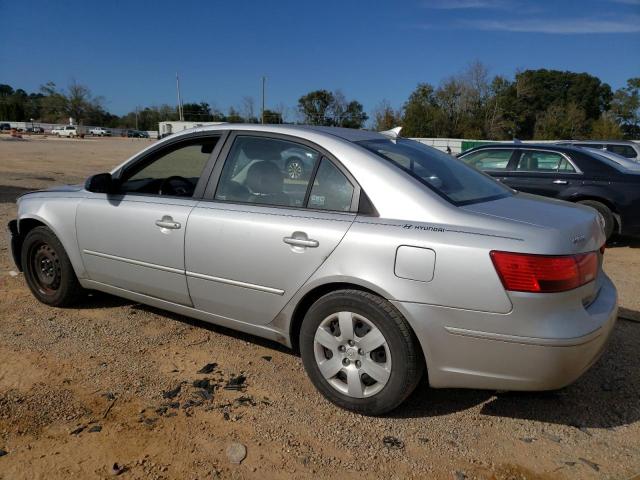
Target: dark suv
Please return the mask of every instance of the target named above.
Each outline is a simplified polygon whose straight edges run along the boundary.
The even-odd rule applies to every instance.
[[[607,238],[613,233],[636,235],[640,234],[640,173],[626,168],[610,159],[591,151],[576,147],[545,144],[519,144],[499,144],[480,146],[462,153],[459,157],[462,161],[483,171],[516,190],[587,205],[597,210],[603,216]]]

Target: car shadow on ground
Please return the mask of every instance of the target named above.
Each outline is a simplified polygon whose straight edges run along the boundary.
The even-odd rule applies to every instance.
[[[640,393],[640,371],[637,367],[637,340],[640,336],[640,322],[619,319],[609,344],[603,355],[595,365],[573,384],[561,390],[545,392],[503,392],[457,389],[430,389],[424,381],[405,404],[392,413],[392,417],[415,418],[450,414],[482,404],[480,415],[538,421],[572,426],[578,428],[613,428],[629,424],[640,420],[640,407],[638,400]],[[636,316],[640,316],[639,312],[633,312]]]
[[[640,336],[640,322],[619,319],[609,344],[602,357],[592,368],[573,384],[561,390],[546,392],[498,392],[490,390],[450,389],[434,389],[429,387],[425,376],[416,390],[405,403],[389,414],[387,418],[411,418],[434,417],[451,414],[481,405],[480,415],[537,421],[572,426],[576,428],[613,428],[629,424],[640,420],[640,371],[637,367],[637,340]],[[276,342],[181,315],[98,292],[94,292],[74,308],[115,308],[129,305],[131,309],[147,312],[217,334],[221,334],[293,356],[299,354]],[[640,312],[628,310],[629,314],[640,319]]]
[[[640,248],[640,237],[622,236],[615,236],[607,242],[606,247],[607,248],[629,247],[630,248]]]
[[[7,185],[0,185],[0,203],[15,203],[17,198],[21,195],[38,189],[34,187],[29,188]]]
[[[288,348],[274,341],[203,321],[158,308],[97,291],[91,291],[87,296],[70,308],[77,309],[97,309],[123,307],[129,306],[130,310],[146,312],[163,317],[204,330],[238,339],[271,349],[279,351],[295,356],[295,352]]]

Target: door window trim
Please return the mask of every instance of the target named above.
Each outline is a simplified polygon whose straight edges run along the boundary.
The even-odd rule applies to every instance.
[[[133,192],[120,192],[108,195],[111,196],[125,198],[129,196],[144,197],[180,199],[187,200],[198,200],[202,199],[209,178],[219,155],[229,134],[229,130],[216,130],[218,131],[195,132],[185,135],[181,135],[153,145],[150,149],[146,149],[135,156],[112,173],[112,177],[116,180],[120,180],[123,174],[128,170],[148,160],[150,156],[155,156],[163,152],[183,143],[190,143],[199,140],[204,140],[218,138],[216,145],[206,161],[202,172],[194,189],[193,195],[188,197],[173,195],[164,195]]]
[[[511,160],[513,163],[510,170],[511,173],[521,173],[551,175],[556,175],[560,174],[567,175],[581,175],[583,173],[570,157],[563,152],[552,150],[533,148],[519,148],[515,150],[520,154]],[[575,172],[555,170],[553,171],[535,170],[518,170],[517,167],[522,156],[526,151],[533,151],[537,152],[558,154],[562,157],[574,168]]]
[[[362,191],[360,186],[351,173],[329,152],[319,145],[304,138],[280,133],[249,130],[231,130],[224,143],[224,147],[217,157],[204,191],[201,201],[223,204],[233,204],[267,208],[293,209],[300,211],[318,212],[336,214],[349,215],[358,214],[360,196]],[[320,154],[312,172],[305,196],[305,206],[291,206],[258,204],[258,203],[216,199],[215,194],[221,177],[222,171],[237,138],[246,136],[251,137],[263,137],[269,139],[280,140],[301,145]],[[322,157],[328,159],[347,179],[353,185],[354,191],[349,211],[342,211],[310,208],[306,206]]]

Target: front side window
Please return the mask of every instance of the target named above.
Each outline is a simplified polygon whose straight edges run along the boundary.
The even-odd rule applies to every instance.
[[[575,171],[570,163],[563,156],[558,153],[542,151],[524,151],[521,155],[517,167],[517,171],[542,172],[556,172],[560,171],[566,173]]]
[[[319,153],[303,145],[279,139],[249,136],[237,136],[225,162],[215,196],[217,200],[291,207],[303,207],[311,175],[319,158]]]
[[[201,174],[219,138],[217,137],[202,139],[196,139],[173,145],[154,153],[125,171],[120,181],[120,190],[124,193],[138,193],[187,197],[192,196]]]
[[[513,153],[513,149],[486,149],[473,152],[461,158],[464,162],[480,170],[503,170],[507,168],[510,159]]]
[[[452,157],[436,149],[408,139],[377,139],[356,142],[361,146],[388,161],[420,181],[429,188],[455,205],[463,205],[501,198],[512,195],[512,190],[466,164],[462,161]]]

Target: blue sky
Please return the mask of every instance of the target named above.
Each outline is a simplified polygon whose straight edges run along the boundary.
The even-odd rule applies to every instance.
[[[244,96],[253,96],[259,106],[261,75],[267,75],[267,107],[282,103],[294,108],[300,96],[313,89],[341,89],[348,99],[355,98],[370,112],[384,98],[399,108],[419,81],[435,84],[478,59],[489,67],[491,73],[512,77],[516,69],[537,68],[563,69],[594,74],[615,88],[623,86],[627,78],[640,75],[640,0],[526,1],[517,0],[305,1],[118,1],[28,1],[0,0],[0,82],[34,92],[48,80],[63,88],[73,80],[89,86],[93,93],[104,97],[106,109],[120,115],[141,106],[175,102],[175,71],[179,71],[184,101],[206,101],[223,110],[240,105]],[[296,115],[291,107],[290,120]]]

